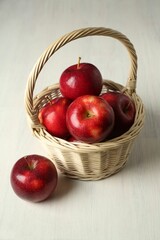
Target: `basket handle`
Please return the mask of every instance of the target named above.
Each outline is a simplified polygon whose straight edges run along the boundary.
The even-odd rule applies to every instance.
[[[137,67],[137,57],[136,52],[133,45],[127,37],[121,33],[115,30],[109,28],[97,27],[93,27],[89,28],[84,28],[73,31],[63,36],[55,42],[48,47],[40,57],[33,68],[29,76],[26,88],[25,95],[25,105],[28,115],[31,116],[35,115],[35,110],[33,104],[33,94],[37,78],[42,69],[45,64],[49,59],[58,49],[62,47],[66,44],[70,42],[79,38],[98,35],[99,36],[106,36],[114,38],[118,40],[125,46],[128,51],[130,58],[130,67],[129,76],[126,84],[126,88],[130,95],[131,94],[136,91],[136,87]]]

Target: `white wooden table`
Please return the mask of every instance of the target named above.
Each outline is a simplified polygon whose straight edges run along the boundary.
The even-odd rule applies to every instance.
[[[127,240],[158,240],[160,236],[160,135],[160,98],[159,94],[160,68],[160,0],[131,1],[105,0],[98,1],[94,0],[67,0],[35,0],[31,1],[23,0],[0,0],[0,82],[1,86],[0,95],[0,145],[1,149],[0,166],[0,240]],[[41,203],[35,204],[24,201],[17,197],[11,189],[10,180],[10,172],[13,165],[19,158],[25,155],[34,153],[44,155],[45,153],[37,139],[32,136],[27,124],[24,106],[24,93],[28,76],[36,60],[51,43],[64,34],[81,27],[107,27],[115,29],[127,35],[136,48],[138,59],[138,75],[137,92],[143,100],[146,110],[146,120],[143,130],[137,139],[126,167],[119,173],[105,180],[85,182],[71,180],[59,175],[59,183],[53,198]],[[84,61],[91,62],[98,66],[104,77],[120,83],[125,84],[129,68],[128,57],[123,46],[115,40],[103,38],[97,39],[82,39],[58,51],[43,70],[37,83],[37,91],[53,83],[58,82],[60,74],[64,68],[76,62],[80,55]]]

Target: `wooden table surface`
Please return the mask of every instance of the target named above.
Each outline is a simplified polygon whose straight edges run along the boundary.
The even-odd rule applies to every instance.
[[[0,167],[0,240],[140,240],[158,240],[160,236],[160,100],[159,92],[160,72],[160,0],[151,0],[132,1],[105,0],[74,0],[0,0],[0,82],[1,86],[0,95],[0,144],[1,148]],[[145,126],[136,140],[126,167],[116,175],[101,181],[77,181],[66,178],[59,174],[59,183],[53,197],[44,202],[36,204],[23,201],[14,194],[10,184],[10,174],[13,164],[22,156],[34,153],[44,155],[46,154],[40,143],[32,134],[27,124],[24,102],[24,94],[28,76],[33,66],[43,51],[53,42],[66,33],[84,27],[103,27],[112,28],[121,32],[127,36],[134,45],[138,56],[138,66],[137,93],[141,98],[145,106],[146,112]],[[80,55],[83,61],[94,63],[101,71],[104,77],[125,85],[129,69],[129,60],[124,47],[117,41],[110,38],[96,37],[91,39],[87,38],[76,41],[61,49],[55,54],[43,69],[37,82],[35,93],[54,83],[58,82],[61,72],[68,66],[76,63]]]

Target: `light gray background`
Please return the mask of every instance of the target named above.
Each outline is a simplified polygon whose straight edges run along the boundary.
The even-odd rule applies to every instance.
[[[160,166],[160,102],[159,91],[160,69],[160,0],[122,0],[80,0],[0,0],[0,129],[0,145],[1,149],[0,166],[0,240],[111,240],[158,240],[160,236],[160,176],[159,172]],[[64,34],[76,29],[89,26],[94,27],[107,27],[115,29],[127,35],[136,48],[138,59],[138,74],[137,93],[141,96],[146,108],[146,118],[145,127],[137,139],[127,165],[121,172],[105,180],[94,182],[84,182],[67,179],[60,176],[58,187],[53,197],[45,202],[37,204],[28,203],[18,198],[13,192],[10,185],[10,171],[16,160],[25,155],[34,153],[46,155],[38,140],[33,137],[27,125],[24,103],[24,93],[28,76],[34,64],[43,51],[54,41]],[[60,75],[64,68],[77,62],[78,57],[81,56],[83,61],[91,62],[98,66],[104,77],[120,83],[125,84],[128,75],[129,65],[129,59],[123,46],[116,40],[101,37],[95,38],[76,41],[59,50],[45,66],[38,80],[35,93],[49,85],[58,82]]]

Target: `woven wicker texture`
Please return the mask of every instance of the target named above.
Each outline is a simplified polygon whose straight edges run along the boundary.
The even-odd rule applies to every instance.
[[[140,98],[136,93],[137,69],[137,56],[133,45],[127,37],[121,33],[112,29],[106,28],[99,28],[87,28],[76,30],[65,35],[49,46],[46,50],[40,57],[33,68],[29,76],[25,93],[25,106],[27,114],[28,123],[34,134],[41,142],[44,146],[49,156],[54,162],[59,170],[64,174],[72,178],[84,180],[96,180],[108,177],[117,172],[123,167],[125,166],[132,148],[133,142],[143,127],[144,121],[144,107]],[[130,129],[124,134],[119,137],[113,139],[105,142],[93,144],[79,143],[73,143],[51,136],[39,122],[38,115],[39,110],[50,100],[61,95],[59,88],[59,84],[54,84],[46,88],[35,97],[33,95],[36,82],[39,74],[48,60],[55,52],[66,44],[76,39],[90,36],[105,36],[114,38],[120,41],[128,51],[130,59],[130,66],[129,75],[126,86],[114,82],[109,80],[104,80],[102,92],[106,92],[111,89],[123,92],[133,100],[136,108],[136,114],[134,123]]]

